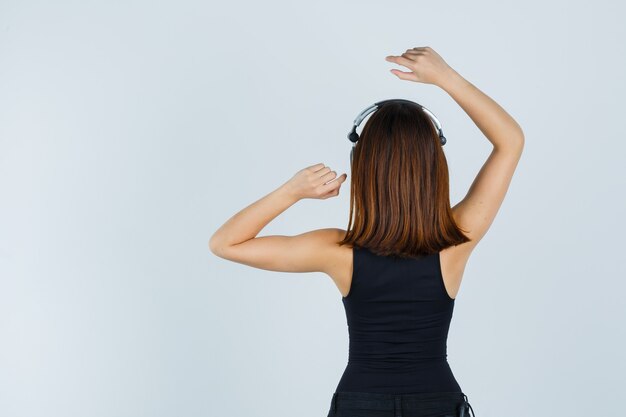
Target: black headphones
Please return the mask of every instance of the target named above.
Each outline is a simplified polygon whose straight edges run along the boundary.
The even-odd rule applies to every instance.
[[[433,122],[438,133],[442,147],[447,141],[443,134],[441,124],[432,112],[420,104],[410,100],[402,99],[389,99],[387,100],[379,101],[368,107],[358,114],[354,121],[354,125],[348,135],[348,138],[353,144],[350,154],[350,158],[351,164],[354,150],[356,143],[359,139],[359,135],[356,133],[356,129],[365,118],[366,116],[380,108],[384,103],[393,102],[402,102],[415,104],[421,108]]]

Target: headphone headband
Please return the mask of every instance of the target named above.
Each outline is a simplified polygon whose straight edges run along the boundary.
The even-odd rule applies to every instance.
[[[372,113],[378,109],[384,104],[390,102],[402,102],[414,104],[420,107],[432,121],[438,133],[442,147],[447,141],[443,133],[441,124],[432,112],[420,104],[410,100],[402,99],[389,99],[385,100],[379,101],[361,111],[354,120],[353,127],[348,134],[348,138],[353,144],[351,152],[351,161],[352,159],[352,154],[357,141],[359,140],[359,136],[356,132],[357,128],[364,119],[371,113]]]

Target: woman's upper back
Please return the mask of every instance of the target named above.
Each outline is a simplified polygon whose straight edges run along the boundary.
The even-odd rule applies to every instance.
[[[331,262],[335,265],[330,275],[341,294],[342,299],[349,298],[353,289],[353,285],[358,286],[353,281],[359,262],[366,264],[366,268],[379,268],[381,263],[387,265],[386,261],[395,259],[390,257],[379,257],[366,248],[357,248],[353,249],[346,245],[336,247]],[[451,299],[456,299],[461,283],[464,271],[472,249],[471,245],[465,244],[454,247],[449,247],[436,254],[431,255],[430,268],[436,265],[439,278],[439,283],[446,296]],[[361,281],[384,279],[384,277],[372,278],[367,274]],[[367,253],[364,257],[359,255],[355,256],[358,251]],[[344,232],[339,229],[338,237]],[[403,260],[398,258],[398,262]]]
[[[353,252],[354,265],[350,291],[342,300],[345,308],[350,337],[350,362],[366,363],[376,367],[384,366],[389,367],[410,364],[440,362],[446,360],[446,341],[454,307],[454,299],[449,296],[443,282],[440,266],[440,254],[436,253],[418,258],[406,259],[378,255],[365,248],[354,247]]]
[[[406,259],[376,254],[367,248],[357,246],[351,249],[353,259],[350,288],[346,296],[342,296],[343,302],[357,298],[361,301],[372,300],[380,300],[403,299],[407,296],[412,299],[436,299],[448,301],[454,301],[447,290],[441,273],[440,252],[416,258]]]

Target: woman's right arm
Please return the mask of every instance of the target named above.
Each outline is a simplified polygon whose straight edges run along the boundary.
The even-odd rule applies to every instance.
[[[467,256],[487,232],[497,213],[505,196],[524,147],[524,133],[515,120],[498,104],[451,68],[439,54],[429,47],[418,47],[409,49],[399,56],[388,55],[385,60],[410,68],[408,73],[393,68],[391,72],[404,80],[436,85],[448,93],[464,110],[493,145],[492,151],[475,178],[466,195],[452,210],[457,224],[471,240],[458,246],[465,248]]]
[[[452,208],[457,225],[467,231],[466,235],[472,240],[463,245],[471,252],[486,233],[493,221],[501,205],[510,185],[524,146],[524,133],[516,121],[497,103],[460,75],[450,67],[441,78],[438,85],[450,95],[463,109],[487,138],[493,145],[493,150],[478,173],[464,198]]]

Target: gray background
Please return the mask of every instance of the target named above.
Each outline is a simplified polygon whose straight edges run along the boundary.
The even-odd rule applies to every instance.
[[[452,204],[462,198],[489,153],[490,144],[457,104],[438,87],[398,80],[388,69],[402,68],[383,59],[416,46],[431,46],[457,71],[502,105],[524,127],[526,147],[499,215],[468,263],[447,342],[450,365],[479,417],[611,415],[622,411],[625,364],[623,235],[624,197],[624,10],[616,2],[314,2],[211,3],[186,1],[74,2],[1,1],[0,6],[0,416],[325,416],[334,390],[347,361],[347,328],[339,291],[326,275],[269,272],[222,260],[208,252],[208,238],[231,215],[281,185],[300,169],[322,161],[340,174],[349,170],[347,133],[357,113],[378,99],[407,98],[423,103],[441,119],[448,142],[445,149],[450,167]],[[259,234],[297,234],[320,227],[347,227],[349,182],[336,199],[299,201]]]

